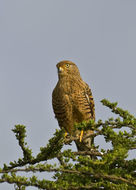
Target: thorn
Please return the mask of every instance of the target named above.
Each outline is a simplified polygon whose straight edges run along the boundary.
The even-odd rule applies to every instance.
[[[81,129],[80,139],[80,143],[82,140],[84,131],[82,130]]]

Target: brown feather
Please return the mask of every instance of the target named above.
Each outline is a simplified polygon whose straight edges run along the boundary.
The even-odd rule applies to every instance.
[[[89,121],[90,119],[94,119],[95,121],[95,109],[94,102],[91,90],[87,84],[83,81],[80,75],[79,71],[77,67],[73,62],[67,61],[62,61],[57,64],[58,74],[59,79],[57,84],[52,94],[52,103],[54,112],[59,124],[60,128],[65,128],[66,131],[71,135],[76,135],[75,133],[80,134],[79,133],[76,129],[76,133],[75,131],[74,126],[75,123],[79,123],[83,121]],[[76,141],[77,147],[79,150],[85,149],[90,146],[91,143],[90,143],[88,139],[84,142],[82,142]],[[85,132],[85,134],[88,133],[92,133],[92,131],[90,130]],[[88,145],[85,144],[88,143]]]

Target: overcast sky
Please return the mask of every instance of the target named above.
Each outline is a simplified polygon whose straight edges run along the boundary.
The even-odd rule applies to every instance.
[[[135,85],[136,81],[136,0],[84,0],[28,0],[1,0],[0,3],[0,117],[0,125],[1,129],[0,138],[0,167],[5,162],[16,160],[23,155],[11,130],[15,124],[23,124],[27,126],[27,139],[28,143],[33,150],[34,155],[39,152],[39,147],[45,145],[52,136],[58,126],[57,121],[55,120],[51,102],[52,91],[58,80],[56,68],[56,63],[62,60],[67,59],[73,61],[78,65],[82,78],[88,83],[92,90],[94,96],[96,107],[96,119],[105,118],[113,116],[109,109],[101,105],[100,100],[106,98],[112,101],[117,101],[120,107],[128,110],[135,115],[136,113],[136,89]],[[0,189],[14,189],[11,185],[1,184]],[[102,144],[101,139],[98,139],[98,143]]]

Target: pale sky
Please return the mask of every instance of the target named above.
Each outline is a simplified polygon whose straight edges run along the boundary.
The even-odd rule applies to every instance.
[[[129,110],[132,114],[136,115],[136,89],[135,85],[136,77],[136,0],[84,0],[53,0],[1,0],[0,3],[0,116],[0,125],[1,129],[0,138],[0,149],[1,153],[0,160],[0,168],[5,163],[16,160],[23,155],[11,130],[15,124],[23,124],[27,126],[27,140],[28,144],[33,150],[35,156],[38,152],[40,147],[45,145],[52,136],[56,129],[59,129],[57,122],[54,117],[51,101],[52,91],[56,84],[58,79],[57,75],[56,66],[57,62],[66,59],[70,60],[76,63],[79,68],[83,80],[88,83],[92,90],[94,96],[96,107],[96,119],[104,119],[113,116],[109,109],[101,105],[100,100],[106,98],[112,101],[117,101],[120,107]],[[13,189],[13,185],[0,184],[0,189],[7,190]],[[99,138],[96,144],[103,144],[103,140]]]

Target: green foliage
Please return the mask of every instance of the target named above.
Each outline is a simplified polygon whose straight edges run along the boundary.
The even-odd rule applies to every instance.
[[[6,182],[10,184],[14,184],[16,190],[23,190],[29,186],[33,186],[39,189],[56,190],[76,190],[80,189],[84,190],[89,189],[98,190],[96,189],[115,190],[132,190],[136,189],[136,159],[134,158],[128,159],[129,151],[134,150],[136,151],[136,118],[127,111],[117,107],[117,103],[111,103],[105,99],[101,101],[103,105],[111,109],[112,112],[118,115],[117,119],[111,118],[105,121],[99,120],[95,123],[92,119],[90,122],[83,122],[75,126],[80,130],[84,129],[85,130],[91,129],[94,130],[94,134],[91,134],[94,138],[100,135],[104,137],[106,143],[111,143],[111,148],[107,150],[102,149],[98,146],[94,146],[88,151],[73,152],[71,149],[62,150],[63,146],[70,143],[78,137],[64,137],[64,130],[57,130],[53,137],[49,141],[49,142],[45,147],[41,147],[39,153],[35,157],[32,155],[32,151],[27,145],[25,140],[26,134],[26,130],[25,126],[21,125],[16,125],[12,132],[14,132],[19,145],[23,153],[23,158],[19,158],[18,161],[14,161],[9,163],[9,165],[5,164],[0,170],[1,175],[0,178],[0,183]],[[35,173],[39,172],[45,172],[52,173],[52,179],[39,179]],[[48,161],[53,159],[58,160],[55,164],[49,164]],[[26,177],[25,173],[27,173],[28,172],[33,173],[32,177]],[[24,175],[19,176],[19,172],[24,173]],[[95,156],[95,160],[94,158],[89,156]],[[47,176],[45,173],[45,178]]]

